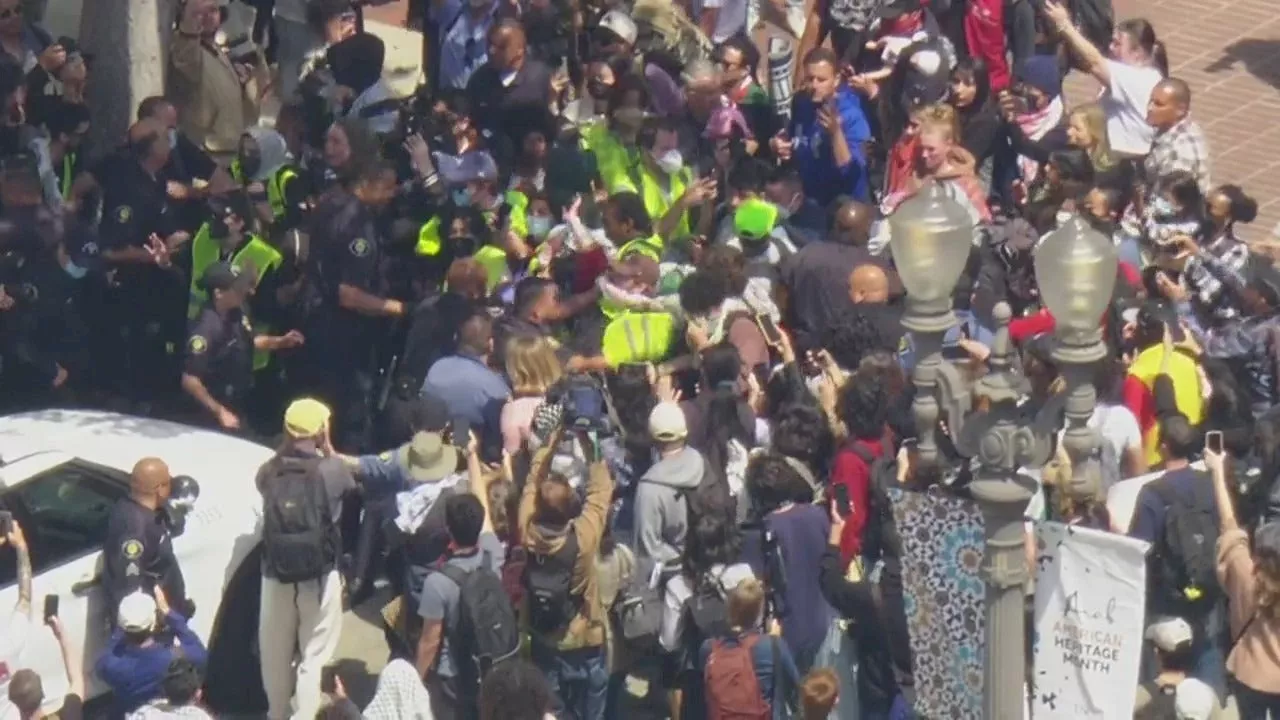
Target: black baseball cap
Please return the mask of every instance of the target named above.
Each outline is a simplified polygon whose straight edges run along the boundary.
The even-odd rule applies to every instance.
[[[253,278],[230,263],[220,262],[211,265],[207,268],[201,278],[200,284],[207,293],[216,290],[226,291],[231,290],[248,291],[253,285]]]

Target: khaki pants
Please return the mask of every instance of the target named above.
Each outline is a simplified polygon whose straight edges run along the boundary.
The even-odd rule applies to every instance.
[[[323,701],[320,685],[321,671],[334,655],[339,641],[343,612],[341,573],[336,569],[320,580],[288,585],[267,577],[263,577],[258,637],[260,650],[262,678],[269,705],[269,720],[313,720]],[[291,699],[296,698],[296,709],[291,714]]]

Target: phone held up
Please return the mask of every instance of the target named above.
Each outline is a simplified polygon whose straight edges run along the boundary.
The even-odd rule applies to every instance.
[[[1221,431],[1208,431],[1205,436],[1205,444],[1207,450],[1216,454],[1222,454],[1224,451],[1223,436]]]

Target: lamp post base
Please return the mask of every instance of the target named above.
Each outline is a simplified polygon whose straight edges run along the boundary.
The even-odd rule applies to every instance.
[[[957,320],[952,310],[950,297],[938,302],[926,302],[914,301],[908,296],[904,315],[901,323],[906,329],[918,333],[944,333],[957,325]]]

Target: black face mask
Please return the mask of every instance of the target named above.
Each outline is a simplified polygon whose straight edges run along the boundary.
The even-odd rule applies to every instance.
[[[241,171],[247,178],[257,174],[261,167],[261,159],[260,154],[256,153],[244,153],[239,156],[239,162]]]
[[[596,100],[603,100],[607,98],[612,90],[612,86],[606,83],[592,79],[587,84],[587,90],[589,95]]]
[[[469,235],[457,236],[448,238],[448,243],[455,258],[460,258],[469,257],[475,254],[479,247],[479,241],[475,236]]]

